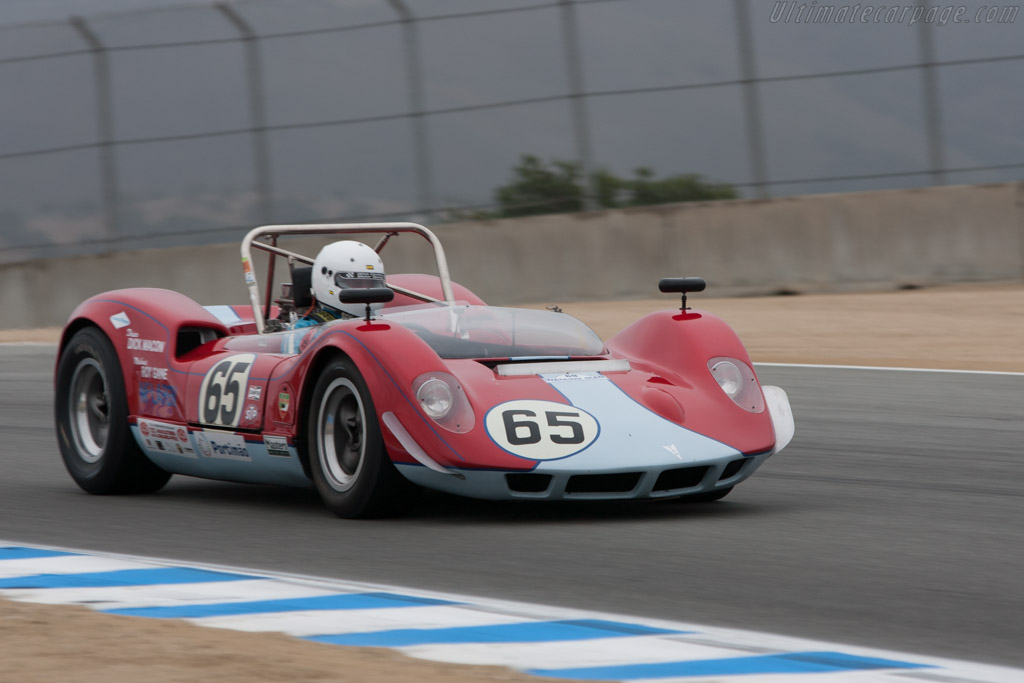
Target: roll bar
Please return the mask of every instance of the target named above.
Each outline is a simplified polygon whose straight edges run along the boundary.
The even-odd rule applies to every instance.
[[[261,307],[259,287],[252,267],[251,250],[255,248],[270,253],[270,261],[268,272],[272,278],[275,256],[280,255],[289,259],[313,265],[314,259],[277,246],[277,237],[281,235],[304,235],[372,233],[384,235],[374,249],[379,252],[391,237],[403,233],[415,233],[427,240],[433,248],[444,302],[395,286],[388,285],[396,291],[428,301],[454,305],[454,299],[449,272],[443,248],[436,235],[424,226],[409,222],[391,222],[387,223],[354,223],[295,225],[268,225],[255,228],[247,233],[241,244],[242,267],[258,333],[263,334],[266,326],[266,317]],[[267,304],[273,283],[268,281]],[[270,243],[260,242],[259,238],[270,238]]]

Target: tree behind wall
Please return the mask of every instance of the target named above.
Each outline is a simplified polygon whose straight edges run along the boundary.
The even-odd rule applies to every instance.
[[[513,168],[513,180],[495,190],[495,197],[501,209],[497,217],[512,217],[581,211],[584,207],[585,189],[580,163],[556,159],[546,162],[533,155],[523,155],[518,165]],[[617,208],[689,201],[701,201],[737,198],[735,188],[727,184],[707,182],[699,174],[684,174],[658,179],[651,169],[643,167],[635,170],[633,179],[623,179],[604,169],[593,172],[590,185],[595,193],[594,202],[602,208]]]

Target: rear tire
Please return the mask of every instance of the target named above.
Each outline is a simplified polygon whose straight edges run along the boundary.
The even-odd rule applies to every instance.
[[[92,494],[152,493],[163,487],[171,476],[147,459],[130,432],[124,380],[117,355],[110,341],[97,327],[87,327],[76,332],[63,351],[58,363],[54,409],[60,450],[67,470],[79,487]]]
[[[411,501],[414,488],[397,470],[387,455],[374,405],[366,384],[358,370],[350,360],[340,358],[330,361],[322,370],[309,405],[306,431],[310,469],[315,486],[326,507],[340,517],[353,518],[386,516],[405,510]]]

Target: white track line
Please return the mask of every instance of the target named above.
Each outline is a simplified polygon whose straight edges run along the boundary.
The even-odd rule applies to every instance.
[[[901,367],[842,365],[784,363],[760,362],[755,362],[754,366],[765,367],[796,368],[855,370],[910,372],[989,375],[1016,376],[1024,376],[1024,372],[994,371],[950,369]]]

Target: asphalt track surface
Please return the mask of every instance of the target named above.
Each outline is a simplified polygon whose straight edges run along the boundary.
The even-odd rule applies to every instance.
[[[480,502],[427,494],[410,518],[346,522],[328,514],[312,491],[174,478],[158,495],[102,498],[81,492],[62,469],[52,426],[52,346],[0,346],[0,539],[350,579],[753,630],[1019,667],[1024,665],[1024,491],[1024,376],[811,368],[761,367],[761,380],[788,389],[798,424],[793,444],[719,503],[532,504]]]

